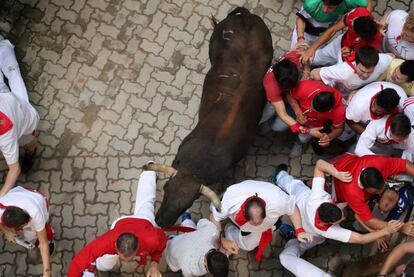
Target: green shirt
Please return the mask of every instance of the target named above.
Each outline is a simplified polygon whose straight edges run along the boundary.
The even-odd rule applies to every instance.
[[[357,7],[361,6],[366,7],[368,0],[345,0],[338,6],[337,6],[335,10],[329,13],[325,13],[323,10],[323,0],[304,0],[303,9],[315,20],[322,23],[331,23],[335,22],[343,15],[349,11]]]

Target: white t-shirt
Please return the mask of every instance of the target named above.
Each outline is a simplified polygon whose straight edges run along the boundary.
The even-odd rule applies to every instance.
[[[389,126],[386,132],[386,123],[389,117],[388,115],[383,118],[371,121],[367,126],[365,130],[361,135],[356,145],[355,154],[359,156],[368,155],[376,155],[371,149],[374,145],[377,139],[386,140],[391,140],[392,138],[390,128]],[[404,144],[392,144],[391,146],[396,149],[404,150],[407,154],[409,153],[414,154],[414,130],[412,129],[411,133]]]
[[[17,186],[9,191],[7,194],[0,198],[0,203],[6,206],[15,206],[21,208],[29,214],[31,218],[30,222],[23,228],[23,232],[31,231],[38,232],[42,231],[45,227],[45,225],[48,221],[49,215],[45,199],[41,194],[33,191],[31,191],[19,186]],[[0,209],[0,219],[4,212],[4,209]]]
[[[221,203],[221,210],[219,213],[212,204],[211,207],[212,213],[216,221],[221,221],[229,217],[237,226],[235,218],[245,200],[249,197],[256,195],[261,198],[266,202],[266,217],[263,222],[263,223],[258,226],[254,226],[247,222],[243,225],[239,226],[241,231],[248,232],[264,232],[270,228],[273,229],[275,224],[281,215],[293,215],[295,207],[295,199],[287,194],[274,184],[266,182],[250,180],[247,180],[240,183],[229,186],[223,195]]]
[[[205,256],[209,250],[216,248],[216,243],[219,238],[220,233],[215,225],[207,219],[200,219],[197,224],[197,231],[186,233],[175,237],[167,242],[166,252],[166,261],[171,270],[175,272],[181,270],[184,277],[201,276],[207,274],[207,272],[204,261],[205,261]]]
[[[331,195],[324,190],[325,178],[317,177],[313,178],[312,187],[309,191],[307,197],[300,197],[298,201],[297,205],[300,211],[303,229],[308,233],[315,235],[319,235],[326,238],[335,240],[340,241],[345,243],[349,241],[352,233],[352,231],[343,228],[339,225],[333,225],[325,231],[320,229],[315,226],[315,218],[317,210],[321,204],[326,202],[330,203],[332,202]]]
[[[18,162],[19,139],[26,135],[30,135],[36,128],[39,118],[38,114],[28,101],[26,89],[15,59],[13,49],[13,45],[7,40],[1,40],[0,44],[0,111],[13,123],[13,127],[8,131],[2,135],[0,135],[0,150],[3,154],[6,160],[7,164],[12,164]],[[8,81],[12,91],[11,93],[5,82],[5,76],[8,77]]]
[[[351,65],[346,62],[341,63],[334,65],[326,67],[322,67],[320,71],[320,76],[323,82],[327,85],[337,88],[342,94],[346,99],[350,92],[359,88],[363,86],[371,83],[378,79],[380,75],[386,71],[393,58],[389,55],[385,54],[379,54],[379,60],[373,72],[367,80],[361,80]],[[355,67],[357,63],[352,62],[353,66]]]
[[[408,12],[401,10],[393,10],[388,16],[387,21],[388,25],[387,32],[382,41],[382,48],[383,52],[390,52],[394,54],[398,57],[407,60],[414,60],[414,43],[408,42],[401,39],[402,30],[408,16]]]
[[[346,110],[346,119],[361,123],[368,124],[372,119],[370,109],[372,99],[377,93],[383,89],[390,88],[394,89],[400,97],[400,102],[399,106],[401,110],[402,109],[404,101],[407,97],[404,90],[399,86],[395,84],[388,82],[374,82],[362,88],[354,95],[350,101]]]

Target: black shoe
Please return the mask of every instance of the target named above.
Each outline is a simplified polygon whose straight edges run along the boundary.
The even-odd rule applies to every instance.
[[[25,153],[21,166],[21,171],[24,175],[25,174],[30,171],[34,164],[34,159],[36,155],[37,149],[36,147],[34,151],[34,152],[30,154],[26,153]]]
[[[282,171],[286,171],[287,173],[288,167],[286,164],[280,164],[274,168],[272,175],[268,178],[268,182],[275,184],[277,183],[277,175]]]
[[[324,150],[319,144],[319,140],[317,139],[312,139],[311,146],[315,154],[319,155],[319,156],[324,154]]]
[[[54,254],[55,248],[55,241],[53,240],[54,241],[50,241],[49,244],[49,255],[52,256],[53,252]]]

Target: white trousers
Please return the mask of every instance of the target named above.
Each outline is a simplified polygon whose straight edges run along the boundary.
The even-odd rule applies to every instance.
[[[0,67],[1,71],[5,76],[8,79],[8,83],[10,87],[10,91],[14,94],[21,100],[25,102],[29,103],[29,100],[27,90],[20,72],[19,65],[18,65],[14,50],[14,47],[9,40],[6,40],[0,37]],[[4,81],[3,76],[0,76],[0,92],[3,89],[8,89]]]
[[[278,175],[276,176],[278,186],[292,197],[295,199],[295,203],[298,203],[305,196],[309,195],[310,189],[310,188],[305,185],[301,180],[297,179],[296,179],[290,175],[285,171],[280,171]]]
[[[149,221],[155,226],[154,206],[156,195],[156,173],[153,171],[143,171],[140,176],[138,184],[137,189],[135,204],[134,214],[130,216],[124,216],[119,218],[112,223],[111,229],[113,229],[116,223],[120,220],[126,218],[140,218],[145,219]],[[100,257],[96,260],[96,268],[100,271],[108,271],[112,270],[119,260],[119,255],[112,255],[107,254]]]
[[[319,236],[318,237],[314,237],[314,241],[311,243],[300,243],[297,239],[293,239],[289,240],[285,246],[284,250],[280,253],[279,258],[282,265],[284,267],[296,276],[299,277],[331,277],[331,275],[305,260],[299,257],[306,251],[321,243],[325,240],[323,237]]]
[[[241,230],[234,225],[230,223],[228,223],[225,227],[225,235],[227,239],[235,241],[239,248],[246,251],[251,251],[258,247],[262,233],[260,232],[252,232],[248,235],[244,236],[242,236]]]
[[[339,36],[335,38],[324,47],[319,49],[315,52],[315,56],[311,63],[312,66],[327,66],[334,65],[340,62],[342,62],[341,39],[342,39],[343,35],[339,35]]]

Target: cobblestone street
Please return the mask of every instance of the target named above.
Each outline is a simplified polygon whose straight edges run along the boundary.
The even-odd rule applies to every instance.
[[[38,157],[32,171],[26,176],[21,175],[18,183],[38,189],[49,197],[51,224],[56,234],[57,250],[52,258],[52,276],[65,276],[69,264],[74,254],[95,238],[107,231],[115,218],[133,213],[137,180],[143,164],[149,160],[171,164],[180,143],[196,124],[204,77],[210,67],[208,56],[208,43],[213,29],[210,16],[222,20],[236,6],[245,6],[252,12],[262,17],[271,31],[276,57],[288,50],[296,13],[303,1],[261,0],[174,0],[0,0],[0,34],[7,38],[16,46],[15,50],[29,93],[29,97],[40,115]],[[284,162],[289,164],[292,175],[311,177],[317,157],[309,150],[300,158],[288,159],[293,137],[287,134],[280,135],[261,129],[245,158],[228,175],[227,184],[244,179],[267,179],[274,165]],[[265,251],[266,258],[259,263],[254,260],[254,251],[250,254],[243,253],[231,259],[232,276],[293,276],[283,270],[277,258],[283,244],[279,236],[274,236],[273,246]],[[43,272],[40,257],[35,250],[29,253],[22,247],[10,244],[0,239],[0,276],[38,276]],[[360,246],[348,245],[329,241],[307,253],[308,260],[324,269],[336,270],[341,262],[357,258],[365,251]],[[385,11],[395,9],[414,10],[414,2],[407,0],[376,1],[375,14],[379,18]],[[207,198],[200,198],[191,208],[194,220],[209,215]],[[100,276],[144,276],[142,268],[139,274],[134,272],[137,263],[122,263],[119,272]],[[165,175],[158,174],[157,207],[162,199]],[[164,276],[181,276],[169,272],[163,258],[161,266]],[[1,159],[0,168],[3,177],[8,165]]]

